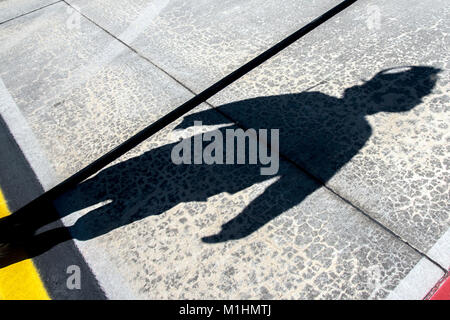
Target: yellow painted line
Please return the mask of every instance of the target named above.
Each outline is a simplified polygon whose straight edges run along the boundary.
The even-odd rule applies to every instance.
[[[27,259],[8,266],[4,268],[0,269],[0,300],[48,300],[50,299],[48,294],[31,259]],[[0,219],[10,214],[4,197],[0,189]]]

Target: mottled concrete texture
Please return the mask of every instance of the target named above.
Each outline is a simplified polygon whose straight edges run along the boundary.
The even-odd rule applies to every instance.
[[[367,22],[368,1],[361,1],[354,6],[286,50],[211,99],[212,103],[234,119],[249,127],[280,128],[280,148],[283,153],[322,180],[335,191],[351,201],[421,251],[426,253],[450,226],[448,152],[450,119],[448,90],[449,28],[450,9],[446,1],[395,1],[378,1],[377,6],[380,13],[380,28],[369,29]],[[382,70],[401,66],[417,66],[413,68],[396,69],[379,75]]]
[[[29,12],[46,6],[53,3],[57,2],[57,0],[2,0],[0,3],[0,23],[4,22]]]
[[[81,12],[112,33],[131,45],[144,55],[196,92],[203,90],[229,73],[337,4],[334,0],[303,0],[271,1],[253,0],[249,1],[233,0],[222,1],[208,0],[197,1],[175,0],[159,0],[155,1],[143,0],[130,0],[115,2],[104,0],[71,0],[70,3],[78,7]]]
[[[58,181],[65,179],[189,98],[191,94],[162,72],[135,54],[116,40],[74,12],[68,13],[67,5],[59,3],[0,26],[0,41],[2,45],[0,49],[0,75],[6,87],[36,136],[50,162],[55,170]],[[70,15],[75,19],[81,19],[82,29],[70,28],[67,22]]]
[[[106,252],[120,279],[129,284],[137,298],[202,298],[225,299],[241,298],[350,299],[382,298],[388,294],[420,259],[420,255],[334,195],[305,176],[296,168],[284,162],[280,164],[279,174],[275,176],[260,176],[257,165],[186,165],[176,166],[170,162],[170,153],[174,143],[178,141],[172,126],[130,152],[72,192],[57,200],[60,211],[82,250]],[[201,120],[207,123],[230,123],[216,113],[204,115]],[[92,265],[98,264],[95,254],[88,254]]]

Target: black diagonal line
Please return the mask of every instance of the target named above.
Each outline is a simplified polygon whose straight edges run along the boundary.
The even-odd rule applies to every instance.
[[[24,16],[26,16],[37,11],[39,11],[48,7],[56,4],[62,1],[63,0],[59,0],[52,3],[45,5],[41,7],[39,7],[30,11],[20,14],[19,15],[8,19],[0,22],[0,25],[4,24],[16,19],[20,18]]]
[[[171,123],[184,115],[241,77],[266,61],[319,26],[327,21],[357,1],[358,0],[345,0],[273,46],[206,89],[186,102],[139,132],[84,168],[49,190],[20,209],[16,213],[24,212],[29,209],[37,205],[42,201],[47,201],[55,199],[55,198],[97,172],[121,156]]]

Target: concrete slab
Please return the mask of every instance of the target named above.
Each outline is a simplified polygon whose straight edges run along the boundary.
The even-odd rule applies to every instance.
[[[358,1],[358,3],[301,40],[211,99],[211,103],[244,126],[260,128],[280,128],[280,150],[292,160],[312,173],[345,198],[350,200],[422,252],[427,252],[450,226],[448,191],[448,158],[445,151],[448,145],[449,107],[448,81],[449,41],[447,23],[450,11],[446,1],[377,1],[375,10],[370,1]],[[385,69],[407,65],[417,67],[392,70],[379,74]],[[379,12],[380,24],[377,28],[373,12]],[[441,266],[447,265],[440,259]]]
[[[409,272],[420,259],[420,255],[395,237],[328,191],[309,179],[293,166],[283,161],[276,176],[260,176],[258,165],[174,165],[170,159],[171,150],[180,137],[192,137],[192,122],[178,121],[153,138],[146,141],[60,199],[56,202],[65,223],[70,227],[78,245],[102,285],[119,288],[126,284],[127,297],[146,299],[207,299],[268,299],[272,298],[307,299],[371,299],[386,297]],[[236,128],[215,112],[200,119],[206,123],[225,123],[227,128]],[[123,297],[120,290],[110,290],[110,298]],[[107,273],[96,269],[97,265],[109,265]],[[218,126],[205,126],[203,131],[210,131]]]
[[[399,295],[395,289],[407,274],[429,271],[431,281],[440,275],[440,270],[399,239],[287,163],[282,161],[278,176],[260,176],[258,166],[173,166],[169,154],[179,136],[170,130],[189,127],[197,119],[210,126],[223,126],[230,122],[205,106],[135,149],[58,201],[58,206],[77,243],[108,294],[111,298],[380,298]],[[408,2],[377,2],[378,9],[361,0],[355,8],[347,11],[210,101],[225,113],[254,128],[281,128],[281,150],[289,157],[425,253],[448,227],[448,185],[444,149],[447,124],[447,73],[441,72],[438,79],[432,78],[433,69],[416,68],[394,75],[380,75],[361,88],[360,75],[370,79],[383,68],[407,64],[445,68],[448,60],[444,1],[422,2],[415,7]],[[193,95],[186,89],[62,2],[0,25],[0,49],[1,79],[12,103],[26,121],[57,174],[56,182],[64,179]],[[246,3],[231,1],[219,4],[206,1],[189,4],[181,1],[129,2],[71,1],[71,4],[193,89],[198,92],[334,5],[333,1],[302,2],[301,11],[297,2],[282,3],[253,1]],[[396,101],[386,107],[415,107],[400,114],[371,114],[382,102]],[[444,245],[430,251],[440,264]],[[297,94],[314,84],[316,93]],[[376,12],[381,12],[383,26],[378,30]],[[308,106],[302,115],[290,105]],[[435,285],[427,281],[419,287],[424,290]],[[420,269],[412,268],[421,260]],[[360,92],[377,94],[363,96]]]
[[[46,157],[55,171],[56,176],[53,185],[71,175],[131,136],[136,132],[146,126],[191,97],[190,93],[159,70],[135,54],[119,42],[74,12],[68,13],[68,6],[63,3],[59,3],[0,26],[0,41],[2,45],[0,52],[0,76],[8,93],[14,102],[7,105],[17,108],[16,113],[20,113],[34,134]],[[82,28],[71,28],[70,19],[81,19]],[[24,122],[12,124],[18,130],[25,130]]]
[[[22,15],[54,3],[59,2],[56,0],[4,0],[0,2],[0,23],[4,22]]]
[[[79,8],[81,12],[119,38],[129,44],[192,90],[198,93],[257,55],[336,5],[336,1],[329,0],[299,1],[265,1],[257,0],[247,1],[231,0],[218,2],[210,0],[196,1],[175,0],[143,1],[129,0],[120,2],[105,0],[90,1],[86,0],[70,0],[69,3]]]

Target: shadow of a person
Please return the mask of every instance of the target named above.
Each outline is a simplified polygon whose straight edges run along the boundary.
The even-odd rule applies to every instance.
[[[328,180],[362,148],[371,135],[372,130],[365,116],[380,112],[404,112],[410,110],[420,103],[423,97],[431,93],[440,70],[432,67],[414,66],[382,71],[363,84],[346,89],[341,99],[318,92],[306,92],[257,98],[235,102],[217,107],[220,112],[238,120],[241,127],[257,129],[279,129],[279,143],[280,153],[290,159],[316,177],[316,181],[305,179],[299,182],[301,175],[293,175],[288,166],[282,165],[276,175],[278,179],[247,205],[243,211],[223,225],[220,233],[202,238],[205,243],[214,243],[243,238],[257,230],[271,220],[297,204]],[[206,201],[209,197],[225,192],[232,194],[274,177],[260,174],[261,165],[241,164],[174,164],[171,160],[171,154],[176,142],[153,149],[141,155],[108,167],[84,182],[57,200],[59,215],[65,216],[79,210],[105,202],[109,202],[80,217],[70,229],[72,236],[80,240],[90,239],[151,215],[158,215],[183,202]],[[207,109],[184,117],[176,129],[184,129],[192,126],[195,121],[201,121],[205,125],[222,125],[230,122],[214,109]],[[225,137],[225,130],[237,126],[228,125],[219,129]],[[49,246],[59,242],[54,239]],[[47,235],[58,232],[50,230]],[[41,252],[46,249],[41,248],[35,252]],[[63,241],[68,238],[64,232]]]
[[[236,119],[246,128],[261,129],[279,129],[281,153],[307,169],[323,183],[327,181],[362,148],[371,135],[372,130],[365,117],[378,112],[401,112],[408,111],[421,102],[422,98],[431,92],[436,80],[437,69],[430,67],[406,67],[402,69],[384,70],[362,85],[348,88],[341,99],[318,92],[309,92],[256,98],[232,103],[218,107],[219,111]],[[94,177],[82,183],[70,199],[66,196],[63,215],[109,199],[110,203],[92,211],[81,217],[72,228],[74,238],[86,240],[150,215],[159,215],[181,202],[205,201],[210,197],[223,192],[233,194],[272,177],[259,174],[261,165],[237,164],[174,164],[171,160],[171,152],[176,143],[165,145],[107,168]],[[255,231],[272,219],[299,203],[321,185],[305,181],[300,188],[284,165],[277,174],[278,180],[270,185],[262,194],[255,199],[236,217],[224,224],[218,234],[203,238],[204,242],[213,243],[242,238]],[[216,110],[210,109],[185,116],[178,129],[186,129],[193,125],[194,121],[200,121],[205,125],[222,125],[228,122],[224,117],[218,115]],[[219,128],[224,137],[226,129],[236,128],[234,124]]]

